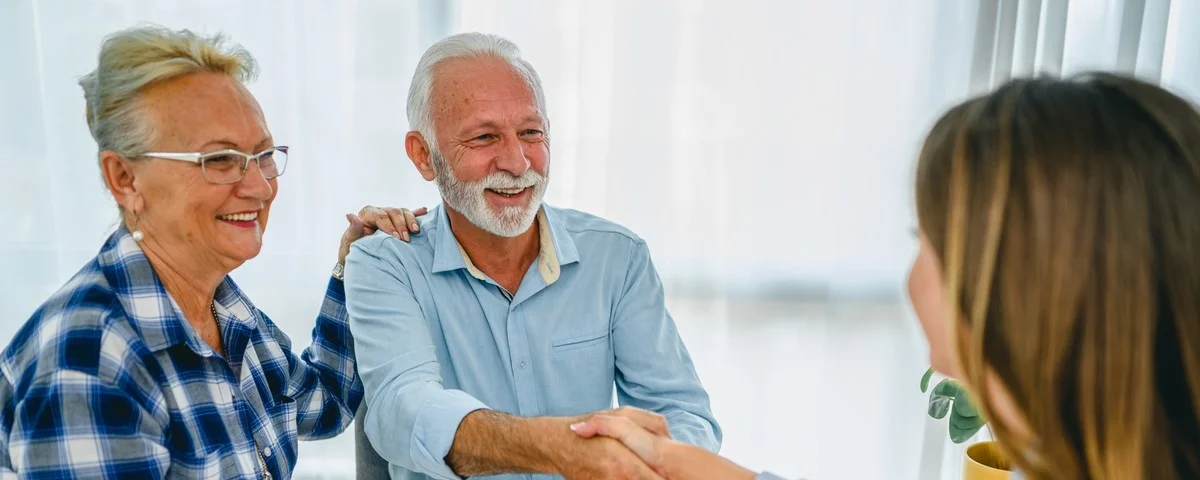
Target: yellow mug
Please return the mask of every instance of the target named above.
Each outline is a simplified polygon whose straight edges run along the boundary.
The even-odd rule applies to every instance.
[[[963,480],[1010,480],[1011,466],[1000,450],[998,445],[993,441],[987,441],[974,444],[967,448],[963,464]]]

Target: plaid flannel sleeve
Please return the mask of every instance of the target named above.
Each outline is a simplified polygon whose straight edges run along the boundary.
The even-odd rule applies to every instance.
[[[291,365],[290,377],[295,395],[296,404],[300,406],[298,413],[298,436],[304,440],[328,438],[341,433],[352,421],[363,396],[363,386],[357,374],[348,314],[345,305],[345,291],[343,281],[331,278],[326,290],[326,294],[312,334],[313,342],[297,359],[294,352],[289,348],[284,349]]]
[[[162,478],[171,464],[170,454],[164,444],[165,438],[161,422],[147,411],[127,389],[137,389],[136,385],[114,385],[91,374],[64,368],[35,380],[12,411],[13,424],[9,439],[8,459],[11,463],[0,470],[15,471],[22,478],[96,478],[123,479]]]

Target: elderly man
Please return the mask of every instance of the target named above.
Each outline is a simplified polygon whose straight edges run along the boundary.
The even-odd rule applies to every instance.
[[[611,439],[582,439],[570,427],[590,413],[612,408],[614,383],[620,415],[679,440],[716,452],[722,436],[689,355],[664,304],[664,292],[643,240],[625,228],[581,212],[553,208],[542,203],[549,172],[549,140],[544,94],[537,74],[512,43],[496,36],[471,33],[453,36],[432,45],[419,62],[409,93],[406,152],[423,177],[436,183],[444,200],[408,244],[380,234],[356,242],[346,264],[347,299],[358,364],[367,399],[363,430],[376,450],[390,463],[391,478],[413,479],[541,473],[577,478],[655,478],[655,474],[629,451]]]

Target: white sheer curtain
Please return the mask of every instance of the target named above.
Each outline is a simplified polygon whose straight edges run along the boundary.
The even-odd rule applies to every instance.
[[[846,2],[742,2],[736,7],[717,1],[521,2],[234,2],[16,0],[0,5],[4,62],[0,140],[1,208],[0,258],[7,267],[0,293],[6,318],[22,319],[86,260],[115,223],[115,209],[99,179],[76,78],[94,67],[99,40],[107,33],[143,21],[227,34],[259,57],[263,73],[251,88],[264,107],[276,138],[293,146],[293,161],[282,184],[264,254],[237,274],[270,286],[255,294],[309,297],[332,260],[343,214],[368,203],[404,206],[433,205],[437,191],[415,175],[403,152],[404,96],[415,60],[427,45],[449,31],[476,30],[500,33],[516,40],[542,74],[549,96],[554,152],[550,202],[600,214],[626,224],[649,241],[662,274],[672,286],[731,294],[789,291],[894,293],[911,253],[910,169],[920,136],[938,109],[965,92],[968,50],[947,38],[970,38],[966,28],[953,21],[963,8],[953,3],[900,4],[885,0]]]
[[[647,239],[664,274],[682,288],[717,289],[730,295],[771,290],[892,294],[911,254],[910,168],[921,134],[939,108],[965,91],[968,51],[949,39],[970,37],[953,20],[963,8],[951,2],[897,2],[878,0],[843,2],[688,1],[535,2],[533,8],[512,8],[507,2],[462,2],[455,29],[501,32],[518,42],[542,75],[549,93],[554,155],[551,200],[605,215],[625,223]]]

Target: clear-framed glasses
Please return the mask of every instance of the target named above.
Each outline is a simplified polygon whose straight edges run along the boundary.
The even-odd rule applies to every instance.
[[[269,180],[278,177],[284,173],[287,165],[288,146],[275,146],[254,155],[250,155],[233,149],[227,149],[204,153],[195,152],[187,153],[161,152],[149,152],[140,156],[196,163],[200,165],[203,175],[208,182],[215,184],[229,184],[236,183],[242,180],[251,160],[256,160],[264,178]]]

